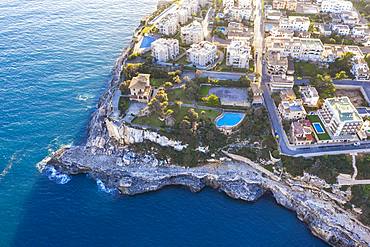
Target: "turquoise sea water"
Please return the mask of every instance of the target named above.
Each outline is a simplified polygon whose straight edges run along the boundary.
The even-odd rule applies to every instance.
[[[171,188],[156,192],[132,197],[112,195],[101,191],[93,180],[83,176],[73,177],[69,183],[60,185],[39,174],[34,165],[50,152],[62,145],[83,142],[86,135],[86,124],[97,100],[109,78],[114,61],[129,40],[141,17],[154,10],[156,1],[95,0],[1,0],[0,6],[0,246],[210,246],[320,246],[325,245],[310,234],[306,227],[297,220],[294,214],[276,205],[271,197],[266,197],[255,203],[246,203],[230,199],[220,193],[210,190],[195,194],[181,188]]]

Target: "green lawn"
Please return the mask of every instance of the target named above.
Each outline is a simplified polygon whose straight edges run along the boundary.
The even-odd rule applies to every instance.
[[[179,109],[173,109],[175,113],[175,118],[178,123],[182,121],[185,115],[187,115],[188,111],[192,108],[186,107],[182,107]],[[202,111],[204,111],[207,117],[212,121],[214,121],[216,117],[220,114],[220,112],[212,110],[207,110],[195,109],[196,112],[200,115]]]
[[[152,114],[154,115],[143,117],[138,117],[133,120],[133,124],[146,125],[158,128],[162,127],[164,124],[163,122],[159,120],[159,116],[156,114]]]
[[[164,85],[165,82],[169,81],[168,79],[164,78],[151,78],[150,81],[151,85],[155,87],[159,87]]]
[[[320,119],[317,115],[307,115],[307,119],[312,123],[310,124],[316,123],[320,123],[323,128],[325,128],[324,125]],[[321,134],[316,133],[316,134],[320,141],[321,140],[329,140],[331,139],[329,135],[326,131],[325,129],[325,133]]]
[[[120,114],[124,114],[125,112],[128,108],[130,103],[128,98],[124,97],[121,96],[119,100],[118,106],[119,104],[118,108],[120,112]]]
[[[327,73],[327,69],[321,68],[316,64],[314,64],[309,62],[299,61],[301,62],[296,62],[294,63],[295,75],[299,77],[309,76],[312,77],[316,77],[318,73],[319,74],[323,74]]]
[[[184,89],[180,88],[176,89],[167,91],[168,98],[170,102],[181,101],[184,103],[189,103],[190,101],[186,95]]]
[[[200,97],[204,97],[208,96],[209,92],[209,91],[211,88],[211,86],[205,85],[204,85],[200,87],[199,92]]]
[[[164,122],[160,121],[159,118],[158,114],[153,114],[150,116],[142,117],[138,117],[134,119],[133,124],[146,125],[158,128],[165,127]],[[175,107],[173,106],[169,108],[174,111],[174,115],[173,115],[175,119],[178,124],[182,121],[187,114],[190,108],[188,107],[182,107],[179,109],[175,109]],[[195,110],[199,115],[200,116],[202,111],[204,111],[207,117],[212,121],[214,121],[216,117],[220,114],[220,112],[211,110],[207,110],[195,109]]]

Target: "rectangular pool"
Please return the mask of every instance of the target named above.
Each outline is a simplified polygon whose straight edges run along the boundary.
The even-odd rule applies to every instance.
[[[312,123],[313,126],[317,134],[324,134],[325,132],[324,128],[322,127],[321,123],[315,122],[317,123]]]

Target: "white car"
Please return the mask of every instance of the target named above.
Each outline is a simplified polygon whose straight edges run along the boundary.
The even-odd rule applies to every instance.
[[[362,144],[359,142],[357,142],[352,145],[356,146],[360,146]]]

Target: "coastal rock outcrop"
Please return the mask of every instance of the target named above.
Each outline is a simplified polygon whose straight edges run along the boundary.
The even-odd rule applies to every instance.
[[[157,190],[169,185],[180,185],[188,187],[191,191],[196,192],[207,186],[214,188],[226,193],[230,197],[247,201],[255,201],[268,191],[273,195],[277,203],[295,212],[300,220],[306,223],[314,234],[334,246],[370,246],[370,230],[354,218],[352,214],[344,210],[331,201],[313,191],[306,190],[301,187],[284,182],[278,182],[271,179],[245,164],[236,162],[228,162],[215,166],[211,165],[193,168],[186,168],[167,164],[158,160],[152,155],[138,155],[130,151],[124,150],[108,155],[102,150],[92,153],[89,148],[81,147],[73,147],[61,150],[52,157],[39,163],[38,168],[42,171],[47,167],[51,166],[59,172],[71,175],[85,173],[104,183],[107,188],[116,188],[123,194],[133,195]]]

